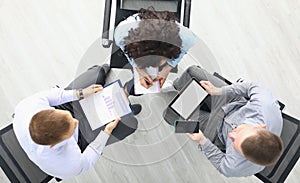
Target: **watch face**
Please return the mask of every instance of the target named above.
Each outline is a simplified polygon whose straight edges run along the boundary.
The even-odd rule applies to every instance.
[[[203,151],[202,146],[201,144],[198,144],[198,149],[201,151]]]
[[[84,99],[83,93],[83,89],[79,89],[79,99]]]

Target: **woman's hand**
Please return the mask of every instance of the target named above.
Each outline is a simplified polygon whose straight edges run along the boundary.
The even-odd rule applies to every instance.
[[[136,67],[136,69],[139,74],[139,76],[140,84],[144,87],[148,89],[149,88],[153,85],[153,81],[151,77],[144,69],[139,69],[141,68]]]
[[[160,85],[160,87],[161,89],[163,85],[166,80],[166,78],[167,78],[170,71],[171,71],[172,67],[168,65],[167,65],[159,72],[158,76],[154,79],[154,83],[155,81],[159,81]]]

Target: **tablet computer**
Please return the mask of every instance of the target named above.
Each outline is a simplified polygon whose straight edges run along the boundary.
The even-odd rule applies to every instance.
[[[187,120],[195,110],[201,103],[205,98],[207,95],[207,93],[197,80],[194,78],[192,78],[180,91],[172,100],[169,105],[169,108],[184,119]]]

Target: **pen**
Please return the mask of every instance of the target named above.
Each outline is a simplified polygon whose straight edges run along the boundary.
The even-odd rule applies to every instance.
[[[152,84],[151,83],[145,76],[144,79],[148,84]]]

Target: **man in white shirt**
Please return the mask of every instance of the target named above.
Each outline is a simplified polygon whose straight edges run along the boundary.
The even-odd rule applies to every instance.
[[[117,119],[103,127],[99,133],[87,144],[80,147],[77,143],[80,138],[84,138],[79,136],[79,124],[81,121],[74,118],[76,116],[72,106],[73,103],[78,104],[78,99],[85,98],[103,89],[106,74],[109,70],[108,65],[101,66],[94,66],[77,78],[67,88],[71,87],[76,89],[63,90],[65,89],[55,88],[48,91],[40,92],[21,101],[17,106],[15,110],[15,114],[13,124],[14,131],[21,146],[32,161],[42,170],[46,173],[55,177],[63,179],[71,178],[80,174],[86,171],[92,167],[100,157],[105,146],[118,140],[113,140],[109,143],[110,135],[114,136],[115,131],[122,132],[122,136],[117,138],[120,140],[134,132],[137,127],[137,121],[133,116],[127,117],[128,121]]]

